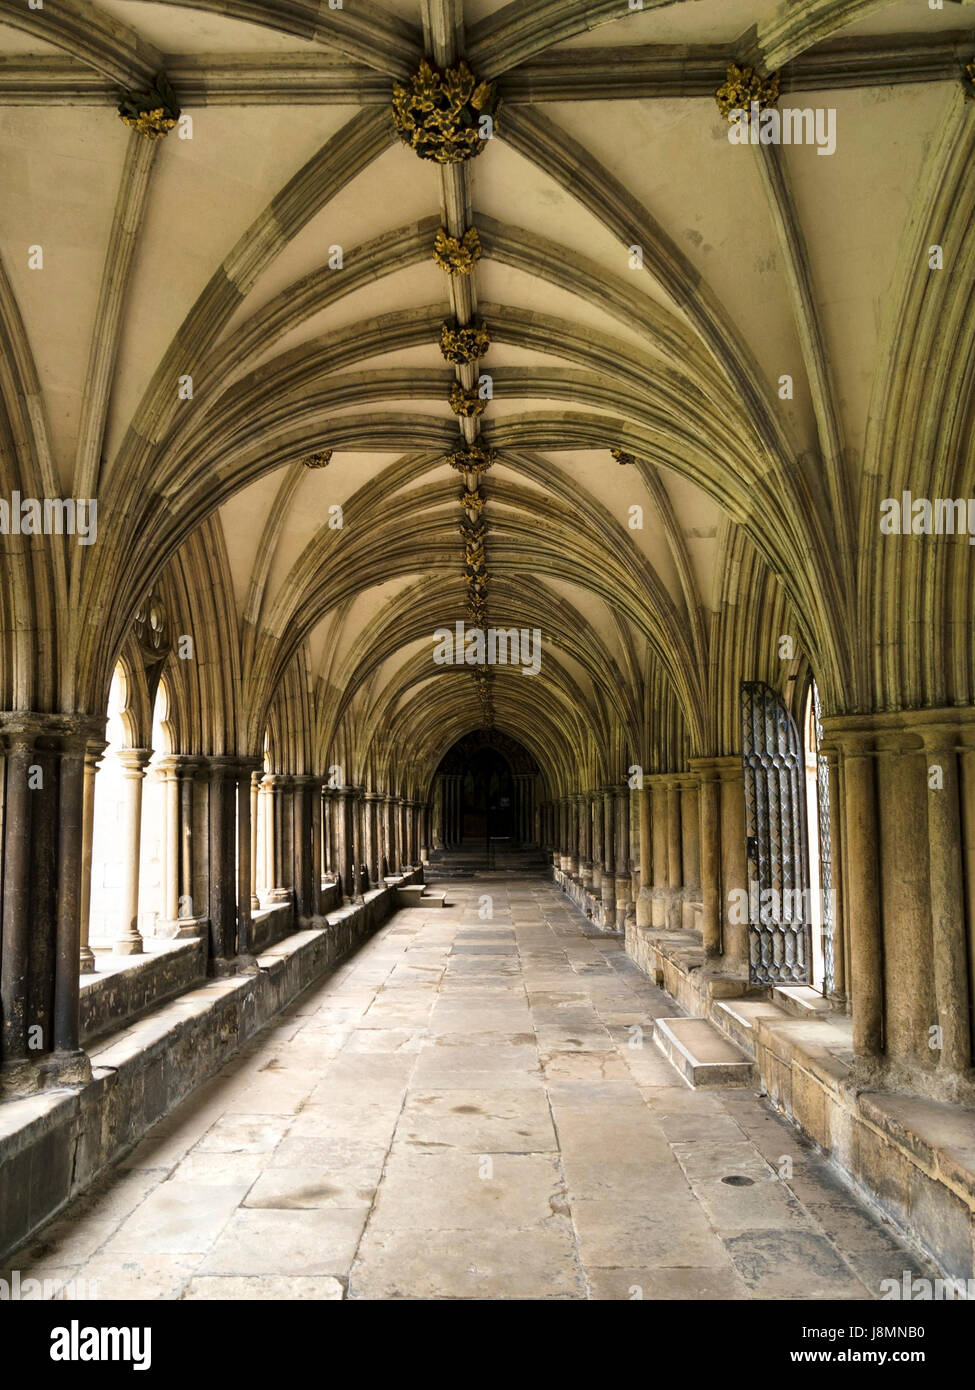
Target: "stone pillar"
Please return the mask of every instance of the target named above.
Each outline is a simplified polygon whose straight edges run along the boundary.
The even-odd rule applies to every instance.
[[[273,814],[270,821],[272,872],[268,898],[271,903],[291,902],[293,898],[291,881],[289,824],[291,816],[288,800],[289,778],[283,774],[274,773],[265,775],[264,782],[270,791]]]
[[[640,798],[642,794],[637,788],[628,786],[628,859],[630,870],[630,895],[627,913],[627,922],[635,927],[636,921],[636,905],[639,898],[641,884],[639,835],[640,831]]]
[[[939,1068],[961,1075],[972,1065],[969,972],[964,911],[962,844],[956,731],[942,726],[923,730],[928,789],[927,814],[935,1003],[942,1044],[937,1056]]]
[[[701,883],[700,858],[700,831],[699,790],[696,776],[692,775],[681,779],[680,788],[681,861],[682,871],[682,883],[685,899],[693,892],[699,892]],[[692,924],[682,918],[682,926]]]
[[[260,901],[257,893],[258,849],[258,810],[262,771],[260,765],[256,768],[252,768],[250,780],[250,816],[251,838],[250,858],[251,864],[250,893],[250,908],[252,913],[260,909]]]
[[[406,798],[401,798],[399,804],[400,826],[400,849],[401,855],[400,868],[404,871],[410,867],[409,823],[410,811],[410,801]]]
[[[33,1023],[28,1014],[31,954],[31,924],[30,897],[32,794],[29,783],[35,742],[35,731],[24,728],[13,728],[5,733],[5,786],[4,805],[3,908],[0,965],[0,1036],[5,1069],[28,1061],[28,1026]]]
[[[250,759],[239,762],[237,773],[237,812],[236,816],[237,840],[237,953],[242,956],[250,955],[252,948],[252,919],[251,912],[252,890],[252,856],[254,847],[252,836],[252,777],[254,765]]]
[[[431,846],[432,814],[432,808],[430,802],[426,802],[421,805],[420,812],[421,839],[420,846],[420,861],[423,866],[428,866]]]
[[[580,809],[582,824],[582,834],[580,848],[582,859],[582,880],[584,889],[589,892],[593,892],[593,805],[591,792],[585,791],[580,798]]]
[[[315,914],[315,905],[311,803],[314,779],[308,773],[293,777],[293,807],[294,843],[293,849],[295,905],[298,921],[308,923]]]
[[[602,789],[603,835],[602,897],[603,907],[603,923],[610,930],[614,929],[616,913],[616,894],[615,875],[616,871],[615,818],[615,789],[608,787]]]
[[[239,772],[239,760],[230,756],[215,756],[207,759],[209,787],[209,813],[208,817],[210,952],[208,970],[211,975],[222,976],[236,972],[237,943],[236,854],[237,793]]]
[[[667,899],[667,886],[669,881],[668,860],[666,778],[655,774],[650,784],[652,839],[651,848],[653,889],[651,906],[652,924],[655,929],[664,929],[668,927]]]
[[[79,971],[82,859],[86,736],[78,733],[63,736],[58,742],[58,834],[56,945],[54,967],[53,1052],[66,1057],[80,1054],[79,1037]]]
[[[700,869],[702,906],[701,927],[705,957],[712,961],[722,953],[722,893],[720,875],[720,776],[714,759],[694,759],[690,766],[699,778],[698,816],[699,820]]]
[[[720,812],[721,880],[723,896],[722,913],[722,933],[723,953],[721,967],[724,974],[744,980],[750,976],[750,947],[748,922],[738,920],[743,915],[731,895],[748,890],[746,847],[743,772],[741,757],[733,755],[715,760],[720,780]]]
[[[391,876],[395,874],[395,850],[393,828],[393,809],[391,797],[387,794],[382,797],[382,816],[384,855],[385,864],[384,877],[387,875]],[[444,828],[445,844],[447,840],[447,825],[445,821]],[[447,810],[445,802],[443,810],[445,815]]]
[[[96,966],[94,954],[89,944],[92,858],[94,823],[95,785],[98,766],[108,745],[104,740],[89,741],[85,756],[84,785],[82,863],[79,950],[80,973],[94,973]]]
[[[626,920],[631,907],[631,875],[629,859],[629,832],[630,790],[628,784],[624,783],[616,792],[616,930],[624,932]]]
[[[834,1008],[846,1012],[850,1010],[849,986],[850,970],[849,966],[850,946],[846,925],[844,882],[844,833],[842,829],[843,799],[839,753],[835,746],[827,746],[824,740],[820,745],[820,755],[826,757],[829,791],[829,821],[831,852],[833,947],[833,988],[829,998]]]
[[[879,1057],[883,1050],[882,934],[881,930],[875,776],[872,739],[867,734],[858,739],[846,739],[843,755],[844,808],[847,896],[851,936],[854,1053],[862,1057]]]
[[[592,883],[593,895],[601,901],[602,895],[603,862],[604,854],[604,819],[601,792],[596,790],[589,793],[590,798],[592,822],[592,856],[593,860]]]
[[[196,779],[203,766],[200,758],[181,755],[176,759],[180,808],[180,860],[179,893],[177,912],[178,926],[176,932],[178,938],[197,937],[206,918],[206,899],[196,893],[197,857],[194,852],[196,840],[195,821]]]
[[[650,802],[650,787],[642,786],[637,794],[637,800],[639,823],[639,890],[636,906],[636,926],[648,929],[652,924],[652,899],[651,895],[652,865]]]
[[[357,904],[363,902],[364,835],[363,830],[363,798],[360,789],[352,787],[350,800],[352,825],[353,861],[353,888],[352,901]]]
[[[683,885],[681,821],[681,794],[679,780],[673,779],[667,783],[666,792],[667,814],[667,881],[669,892],[667,908],[667,926],[671,931],[682,927],[681,910],[681,897]]]
[[[271,775],[266,773],[261,777],[260,794],[263,811],[264,842],[263,847],[263,882],[264,898],[269,901],[274,885],[275,837],[275,802],[271,784]]]
[[[336,791],[337,800],[333,802],[333,807],[338,811],[337,824],[337,843],[343,899],[347,903],[352,901],[355,896],[354,861],[352,789],[346,785]]]
[[[179,755],[168,755],[158,760],[154,767],[162,792],[163,828],[161,851],[161,912],[157,932],[164,936],[176,933],[179,914],[179,888],[181,861]]]
[[[375,888],[381,886],[378,805],[379,799],[377,793],[370,791],[365,793],[365,855],[370,887]]]
[[[124,882],[121,907],[121,918],[113,952],[120,955],[139,954],[143,952],[143,941],[138,927],[142,805],[143,782],[152,752],[146,749],[123,749],[117,754],[123,775],[124,817],[123,840],[123,864]]]
[[[573,879],[579,881],[581,873],[581,864],[579,848],[580,842],[580,796],[577,792],[568,797],[567,811],[569,872]]]

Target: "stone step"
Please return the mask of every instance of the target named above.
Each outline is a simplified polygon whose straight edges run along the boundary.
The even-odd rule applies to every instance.
[[[755,1063],[748,1058],[712,1023],[704,1018],[678,1017],[655,1019],[654,1041],[676,1069],[693,1089],[722,1089],[750,1087],[758,1084]]]
[[[754,1021],[759,1018],[786,1018],[787,1013],[768,999],[734,998],[714,1002],[712,1009],[712,1020],[721,1031],[750,1058],[754,1058]]]
[[[773,1000],[784,1012],[793,1016],[807,1018],[831,1013],[831,1006],[828,1000],[817,990],[805,985],[794,985],[790,986],[778,986],[773,989]]]
[[[442,909],[446,907],[446,891],[428,890],[423,883],[397,886],[396,891],[397,908],[409,908]]]

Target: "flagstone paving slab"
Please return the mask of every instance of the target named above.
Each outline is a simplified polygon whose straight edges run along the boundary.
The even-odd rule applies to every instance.
[[[100,1297],[167,1299],[471,1299],[608,1300],[877,1298],[882,1280],[934,1273],[837,1179],[824,1159],[752,1092],[692,1092],[651,1044],[655,1016],[673,1016],[675,1005],[625,956],[619,938],[603,936],[545,879],[444,880],[448,906],[434,915],[404,908],[333,973],[315,984],[9,1261],[3,1274],[93,1281]]]

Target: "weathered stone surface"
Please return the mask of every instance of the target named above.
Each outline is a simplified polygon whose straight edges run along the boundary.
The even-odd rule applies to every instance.
[[[240,1045],[205,1082],[17,1256],[22,1266],[99,1279],[107,1297],[209,1299],[472,1298],[578,1299],[876,1297],[883,1279],[923,1265],[839,1183],[816,1152],[751,1092],[694,1092],[682,1084],[645,1084],[644,1056],[674,1075],[651,1047],[653,1020],[672,1011],[671,1001],[624,965],[613,943],[594,947],[575,913],[551,913],[558,925],[514,925],[516,988],[495,993],[493,957],[464,957],[460,974],[440,963],[419,1015],[404,1025],[403,999],[413,998],[416,983],[400,984],[411,957],[447,950],[459,933],[476,930],[476,884],[450,892],[456,903],[431,926],[412,908],[398,914],[345,964],[290,1003],[264,1031]],[[37,1124],[54,1142],[77,1101],[35,1098],[30,1104]],[[573,969],[596,954],[614,964],[611,989],[600,973]],[[518,886],[543,908],[557,901],[552,886]],[[522,982],[544,956],[544,985],[526,991]],[[779,1176],[778,1159],[793,1160],[791,1181]],[[507,886],[492,885],[496,906],[503,911]],[[632,1047],[634,1021],[645,1035],[642,1047]],[[229,982],[208,987],[222,1001]]]

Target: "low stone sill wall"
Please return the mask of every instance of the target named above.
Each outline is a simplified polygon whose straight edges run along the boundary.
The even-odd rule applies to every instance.
[[[319,979],[396,910],[394,887],[371,891],[362,904],[344,907],[308,930],[298,931],[260,954],[253,971],[203,982],[107,1036],[89,1049],[94,1078],[84,1086],[54,1090],[0,1104],[0,1258],[17,1246],[70,1199],[82,1192],[101,1170],[132,1148],[149,1128],[226,1063],[239,1047],[296,997]],[[179,943],[176,959],[189,959],[197,942]],[[400,881],[422,882],[419,869]]]
[[[598,928],[609,934],[616,934],[615,915],[612,920],[608,920],[601,897],[592,890],[585,887],[581,881],[555,865],[551,869],[553,880],[561,890]]]
[[[951,1279],[975,1278],[975,1110],[893,1092],[858,1089],[853,1068],[851,1020],[843,1014],[827,1013],[809,1018],[786,1016],[756,1017],[753,1027],[753,1056],[770,1103],[832,1159],[839,1173]],[[627,931],[626,948],[645,972],[692,1016],[708,1018],[720,1027],[714,1006],[729,997],[767,997],[769,992],[745,987],[740,982],[702,975],[703,953],[697,932],[656,932],[635,928]]]
[[[173,997],[203,982],[206,974],[206,943],[204,939],[170,940],[149,939],[146,943],[145,955],[117,956],[96,952],[96,971],[80,977],[80,1038],[83,1046]]]

